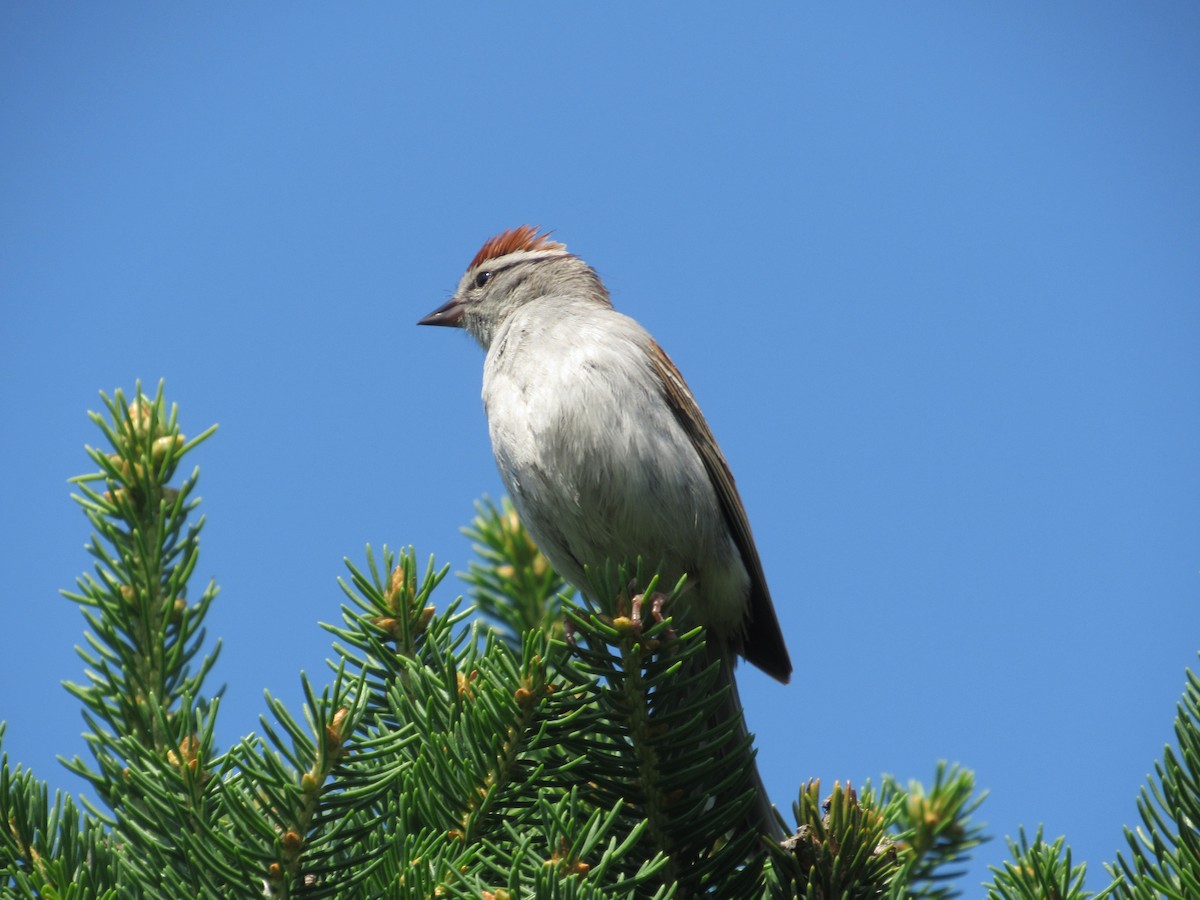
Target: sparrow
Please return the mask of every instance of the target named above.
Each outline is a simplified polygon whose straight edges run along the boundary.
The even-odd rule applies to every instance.
[[[740,656],[780,682],[788,682],[792,666],[743,504],[728,465],[683,376],[661,347],[637,321],[613,309],[608,290],[590,265],[534,226],[525,225],[493,236],[476,252],[451,299],[417,324],[463,328],[485,349],[482,393],[494,455],[503,482],[523,524],[556,571],[587,595],[587,570],[644,559],[671,586],[686,574],[686,589],[669,612],[677,624],[705,627],[710,656],[722,664],[722,680],[731,684],[732,714],[742,715],[733,680],[733,663]]]

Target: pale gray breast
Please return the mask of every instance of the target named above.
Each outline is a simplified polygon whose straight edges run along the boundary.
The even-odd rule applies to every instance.
[[[645,354],[649,336],[636,322],[610,310],[587,308],[572,316],[539,317],[533,312],[513,316],[498,332],[485,364],[484,397],[496,461],[518,512],[553,565],[576,584],[583,580],[582,565],[602,566],[606,560],[631,562],[640,554],[651,566],[663,561],[670,579],[686,571],[693,580],[703,581],[707,569],[724,588],[730,576],[745,576],[723,522],[719,503],[700,458],[662,396],[657,377]]]

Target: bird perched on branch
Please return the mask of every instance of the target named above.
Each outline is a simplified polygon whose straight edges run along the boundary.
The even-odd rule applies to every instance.
[[[742,716],[733,681],[734,657],[739,656],[786,684],[793,669],[743,506],[729,468],[689,388],[673,362],[639,323],[613,309],[607,289],[591,266],[533,226],[523,226],[491,237],[473,257],[452,298],[418,324],[462,327],[484,347],[483,396],[494,453],[503,482],[522,521],[555,570],[586,593],[585,568],[643,560],[658,568],[666,585],[687,574],[687,589],[670,613],[678,622],[706,627],[710,661],[719,661],[731,698],[727,714]],[[779,831],[759,782],[765,829]]]

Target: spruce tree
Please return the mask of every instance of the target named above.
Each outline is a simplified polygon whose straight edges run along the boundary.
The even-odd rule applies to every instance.
[[[330,672],[324,685],[302,678],[305,702],[297,711],[270,697],[259,731],[224,749],[214,739],[221,695],[208,684],[220,644],[207,645],[204,623],[218,587],[192,584],[204,518],[198,514],[197,469],[176,481],[186,456],[216,428],[187,439],[161,387],[149,398],[138,385],[130,399],[118,390],[93,417],[108,447],[87,450],[94,471],[71,480],[90,526],[94,569],[64,595],[83,611],[85,681],[66,685],[82,706],[90,758],[65,761],[94,788],[99,805],[75,800],[4,757],[0,766],[0,894],[28,898],[330,897],[463,898],[947,898],[959,895],[958,866],[986,839],[973,817],[983,799],[969,771],[940,763],[931,784],[798,785],[785,842],[777,843],[738,827],[752,798],[737,756],[749,761],[753,748],[733,724],[708,715],[722,699],[684,664],[703,649],[704,631],[676,632],[670,620],[637,615],[636,594],[680,591],[635,567],[592,573],[595,605],[575,599],[533,544],[509,505],[481,503],[468,530],[477,551],[466,576],[469,605],[444,584],[449,568],[405,550],[366,550],[362,564],[347,563],[340,622],[326,626],[332,637]],[[1177,750],[1168,749],[1139,803],[1144,826],[1128,835],[1129,852],[1107,867],[1113,884],[1101,894],[1090,894],[1064,840],[1020,837],[986,889],[991,898],[1200,897],[1200,797],[1200,680],[1190,674],[1176,723]]]

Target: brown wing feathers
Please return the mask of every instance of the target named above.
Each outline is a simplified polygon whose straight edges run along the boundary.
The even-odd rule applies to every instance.
[[[666,399],[697,450],[716,490],[725,518],[751,580],[750,606],[742,655],[750,662],[781,682],[787,683],[793,669],[773,605],[747,517],[730,469],[686,384],[675,365],[657,343],[652,343],[651,355],[662,382]]]

